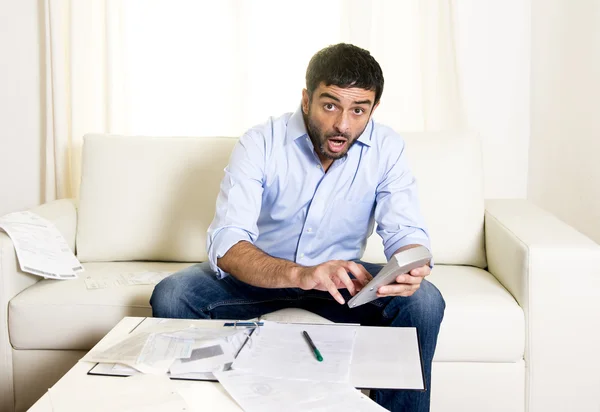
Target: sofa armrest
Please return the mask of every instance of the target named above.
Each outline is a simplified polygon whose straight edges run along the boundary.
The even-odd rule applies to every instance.
[[[14,407],[12,364],[12,354],[8,326],[8,303],[16,295],[41,279],[40,277],[20,271],[15,250],[12,241],[5,232],[0,231],[0,363],[0,411],[12,411]],[[77,214],[76,201],[69,199],[63,199],[44,204],[29,210],[53,222],[66,240],[72,250],[75,250],[75,241],[77,221]]]
[[[485,237],[488,269],[516,299],[524,311],[526,320],[526,341],[525,358],[527,366],[526,384],[528,412],[541,412],[574,410],[581,411],[598,411],[600,404],[600,380],[598,373],[600,364],[600,246],[573,228],[528,201],[527,200],[486,200],[485,223]]]

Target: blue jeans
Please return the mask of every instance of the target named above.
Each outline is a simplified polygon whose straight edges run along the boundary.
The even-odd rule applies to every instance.
[[[439,330],[445,307],[445,303],[438,289],[425,279],[418,290],[411,297],[393,297],[381,298],[351,310],[347,305],[341,305],[334,300],[329,293],[313,290],[305,291],[297,288],[271,289],[256,287],[244,283],[231,276],[218,280],[207,262],[186,268],[164,279],[155,288],[150,301],[154,317],[169,318],[212,319],[251,319],[284,308],[302,308],[335,322],[354,323],[369,326],[416,327],[421,345],[427,391],[401,390],[373,390],[370,395],[376,402],[391,411],[404,412],[429,412],[431,383],[431,368]],[[382,266],[357,260],[374,276],[381,270]],[[350,298],[348,290],[340,290],[346,301]]]

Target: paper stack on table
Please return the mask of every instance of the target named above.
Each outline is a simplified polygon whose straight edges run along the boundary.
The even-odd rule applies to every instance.
[[[247,412],[295,412],[314,411],[321,412],[342,411],[365,412],[381,412],[386,410],[356,389],[347,383],[324,382],[316,380],[297,380],[266,377],[233,370],[224,372],[215,372],[215,376],[236,402]]]
[[[316,411],[350,410],[360,412],[377,412],[385,410],[352,386],[349,382],[349,373],[357,327],[336,324],[328,325],[291,324],[269,322],[265,321],[263,326],[257,329],[252,335],[250,344],[245,345],[232,365],[232,370],[213,373],[218,380],[239,405],[247,412]],[[305,330],[322,356],[322,361],[318,360],[314,351],[303,336]]]
[[[109,374],[115,374],[120,367],[125,374],[130,374],[127,368],[133,368],[137,373],[154,374],[186,379],[188,375],[200,374],[202,379],[217,379],[231,396],[246,412],[280,412],[284,407],[287,412],[308,410],[317,411],[349,410],[363,412],[377,412],[385,410],[353,387],[349,381],[352,357],[358,326],[334,324],[328,325],[300,324],[290,324],[271,322],[246,322],[250,327],[239,327],[240,323],[232,322],[230,327],[214,326],[200,327],[192,321],[152,319],[158,321],[153,325],[133,332],[124,339],[103,350],[94,350],[87,354],[81,361],[100,362],[110,369]],[[321,355],[321,362],[303,335],[303,331],[307,332]]]
[[[278,378],[316,380],[324,382],[348,382],[351,362],[357,327],[353,326],[334,325],[328,328],[323,325],[289,324],[270,322],[265,321],[263,326],[259,328],[252,335],[251,344],[245,346],[232,365],[232,369],[269,377]],[[302,331],[307,331],[317,345],[323,356],[323,362],[318,362],[303,336]]]
[[[77,273],[84,270],[82,266],[69,247],[59,230],[49,221],[29,211],[6,214],[0,218],[0,226],[10,237],[14,245],[21,271],[53,279],[72,279],[77,278]]]
[[[189,373],[206,373],[221,370],[233,361],[235,355],[246,339],[248,331],[231,328],[198,328],[190,324],[186,327],[182,327],[180,322],[167,322],[150,327],[131,334],[121,341],[104,350],[89,352],[80,360],[84,361],[124,365],[143,373],[154,374],[164,374],[168,373],[173,376]]]

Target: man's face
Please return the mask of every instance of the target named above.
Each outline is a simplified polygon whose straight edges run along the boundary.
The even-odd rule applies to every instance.
[[[378,105],[374,105],[375,91],[358,88],[342,88],[333,85],[327,86],[322,82],[315,90],[310,99],[306,89],[303,90],[302,107],[307,129],[316,151],[321,161],[334,160],[343,157],[365,129],[374,109]]]

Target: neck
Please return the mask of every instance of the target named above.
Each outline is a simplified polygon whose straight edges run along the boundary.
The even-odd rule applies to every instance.
[[[327,172],[328,168],[329,169],[333,162],[333,159],[330,159],[325,157],[321,155],[315,150],[321,162],[324,172]]]

